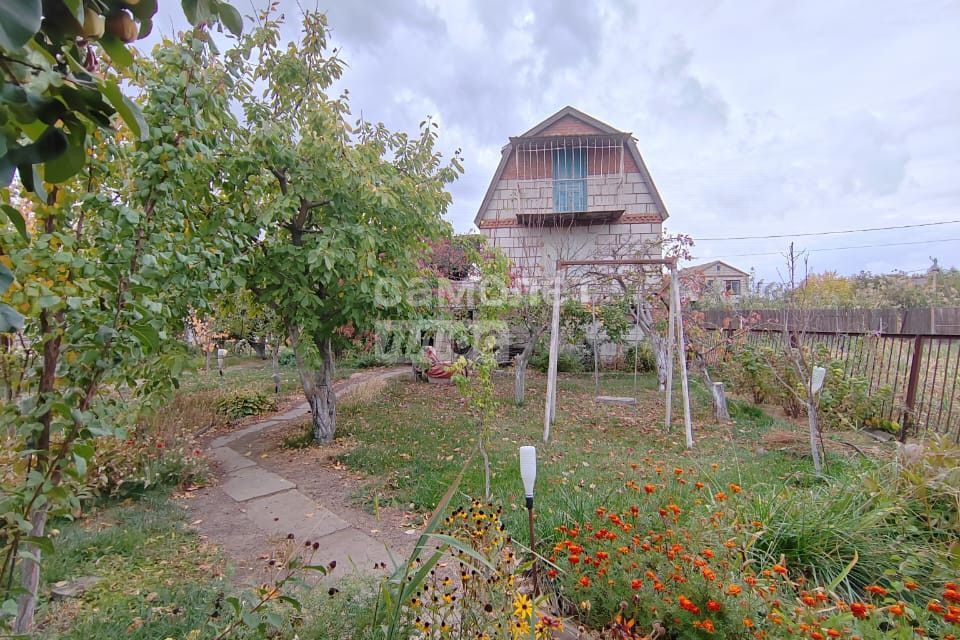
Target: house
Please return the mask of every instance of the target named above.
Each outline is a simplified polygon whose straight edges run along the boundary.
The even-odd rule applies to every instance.
[[[722,297],[729,300],[736,300],[742,295],[748,293],[750,274],[719,260],[684,268],[679,272],[684,283],[684,296],[692,302],[708,296]]]
[[[554,273],[557,259],[594,259],[636,257],[661,257],[662,224],[669,214],[631,134],[617,129],[572,107],[567,106],[519,136],[510,137],[475,218],[475,224],[491,246],[498,248],[512,260],[516,276],[533,284]]]

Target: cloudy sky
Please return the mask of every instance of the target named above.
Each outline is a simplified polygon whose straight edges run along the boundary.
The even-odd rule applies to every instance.
[[[508,136],[518,134],[568,104],[633,134],[671,214],[666,229],[702,238],[799,233],[960,220],[960,4],[955,0],[636,0],[632,1],[534,0],[339,0],[317,5],[329,15],[334,41],[350,66],[341,85],[351,91],[353,112],[396,129],[414,130],[427,114],[440,122],[444,149],[463,149],[467,172],[454,186],[449,217],[458,231],[468,231]],[[922,270],[937,256],[942,265],[960,265],[960,223],[920,228],[795,239],[799,248],[808,249],[811,270],[861,271]],[[767,280],[778,278],[788,238],[697,242],[697,259],[722,258]],[[832,251],[827,248],[941,240],[941,242]],[[297,20],[297,2],[281,1],[289,19]],[[170,18],[156,21],[168,33]]]

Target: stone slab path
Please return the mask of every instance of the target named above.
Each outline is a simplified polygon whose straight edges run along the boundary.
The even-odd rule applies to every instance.
[[[293,421],[299,421],[309,414],[308,404],[304,402],[285,412],[211,440],[209,454],[218,464],[224,475],[220,489],[226,497],[219,506],[228,512],[223,516],[248,519],[262,535],[264,542],[279,542],[292,533],[297,540],[315,542],[320,544],[314,561],[325,563],[336,559],[338,568],[329,578],[333,581],[353,572],[372,573],[376,564],[385,563],[391,567],[393,559],[399,557],[384,545],[297,489],[296,483],[258,465],[256,461],[242,454],[245,444],[266,430]],[[334,385],[338,400],[365,386],[410,373],[409,367],[358,374]]]

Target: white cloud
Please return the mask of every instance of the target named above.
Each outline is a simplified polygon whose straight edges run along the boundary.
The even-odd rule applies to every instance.
[[[335,41],[349,64],[342,86],[350,88],[354,113],[412,132],[427,114],[443,123],[441,142],[447,151],[462,147],[468,172],[454,187],[450,218],[458,230],[467,231],[509,135],[520,133],[568,103],[633,133],[671,213],[669,228],[701,237],[855,228],[960,218],[960,78],[954,68],[960,56],[960,5],[948,0],[926,0],[911,3],[859,0],[751,1],[648,0],[595,2],[512,0],[360,0],[330,3],[329,15]],[[897,248],[813,253],[811,268],[847,271],[923,268],[929,255],[956,256],[959,243]],[[797,240],[798,246],[812,248],[960,237],[960,226]],[[702,257],[783,250],[787,241],[701,242],[696,251]],[[770,280],[783,260],[776,256],[745,256],[729,260]],[[293,0],[281,1],[290,18],[298,12]]]

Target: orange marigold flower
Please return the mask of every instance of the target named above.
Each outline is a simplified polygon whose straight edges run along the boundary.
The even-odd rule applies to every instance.
[[[913,591],[919,588],[919,584],[911,580],[908,580],[904,581],[904,587],[909,590]]]
[[[835,629],[828,629],[827,632],[827,636],[828,636],[832,638],[838,638],[842,636],[841,632]]]
[[[716,579],[716,575],[712,569],[708,568],[703,568],[701,574],[702,572],[703,577],[709,581],[713,581]]]
[[[887,595],[887,590],[881,586],[875,585],[869,585],[865,587],[866,591],[879,596],[883,596]]]
[[[935,600],[931,600],[927,606],[927,610],[935,613],[940,614],[944,612],[944,608],[940,603]]]
[[[568,561],[569,563],[574,565],[579,564],[580,560],[579,556],[575,555],[572,555],[568,557]]]
[[[742,487],[741,486],[734,483],[730,483],[729,488],[733,493],[737,494],[741,493],[742,489]]]
[[[588,576],[582,576],[578,581],[581,586],[585,587],[589,587],[590,584],[590,580]]]
[[[701,489],[705,486],[703,482],[698,481],[694,484],[697,489]]]
[[[742,620],[742,624],[747,628],[751,628],[754,626],[754,622],[749,618],[745,618]]]
[[[654,485],[648,483],[643,486],[644,490],[647,494],[651,494],[655,492],[656,488]]]
[[[949,588],[952,583],[948,583],[947,587],[942,594],[944,599],[953,602],[960,602],[960,591],[956,588]]]
[[[702,556],[706,558],[711,559],[715,556],[714,552],[710,549],[704,549],[701,554]]]
[[[817,631],[813,631],[810,635],[810,637],[814,640],[824,640],[824,635]]]
[[[713,600],[708,600],[707,605],[707,609],[712,612],[719,612],[722,607],[720,602]]]
[[[642,586],[642,582],[638,579],[633,579],[631,582],[631,588],[634,590],[639,590]]]
[[[556,578],[558,574],[558,572],[556,569],[550,568],[547,572],[548,577],[552,578]]]
[[[866,604],[859,602],[855,602],[850,604],[850,610],[852,614],[855,617],[859,619],[863,619],[867,617],[869,609]]]
[[[712,633],[715,631],[715,627],[712,621],[707,619],[701,623],[701,628],[708,633]]]
[[[727,590],[727,594],[732,596],[736,596],[743,592],[740,586],[734,584],[729,586]]]
[[[808,606],[815,606],[817,603],[817,599],[811,595],[807,594],[802,596],[802,602]]]
[[[904,615],[904,607],[900,604],[891,605],[888,610],[891,614],[899,617],[900,616]]]
[[[605,560],[609,557],[607,553],[603,551],[597,551],[595,555],[598,560]]]
[[[678,467],[674,469],[674,471],[675,475],[679,476],[683,474],[683,469]]]
[[[718,501],[725,501],[727,497],[725,493],[722,491],[715,493],[714,498]]]
[[[783,566],[778,564],[772,567],[773,572],[784,576],[788,574],[788,573],[787,569]]]

